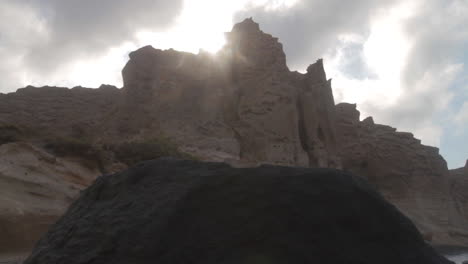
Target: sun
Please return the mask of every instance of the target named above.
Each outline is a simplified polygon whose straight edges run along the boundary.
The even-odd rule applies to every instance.
[[[244,6],[246,1],[195,0],[185,0],[183,9],[178,17],[174,26],[162,32],[157,32],[141,31],[137,33],[137,38],[142,45],[150,44],[156,48],[167,49],[172,48],[181,51],[196,53],[202,50],[212,53],[216,53],[225,43],[224,32],[230,31],[232,24],[232,18],[235,12]]]
[[[236,12],[248,6],[261,6],[267,9],[274,9],[289,8],[299,1],[297,0],[238,0],[234,1],[230,0],[185,0],[183,8],[175,23],[175,25],[162,32],[141,31],[137,33],[137,38],[142,46],[149,44],[156,48],[165,49],[172,48],[176,50],[196,53],[202,50],[212,53],[216,53],[225,43],[224,32],[230,31],[233,25],[233,18]]]

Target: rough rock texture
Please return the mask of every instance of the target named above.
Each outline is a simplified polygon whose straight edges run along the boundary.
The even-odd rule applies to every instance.
[[[98,89],[94,89],[79,87],[71,89],[56,87],[43,87],[39,89],[31,86],[25,88],[19,89],[14,93],[4,94],[0,94],[0,124],[10,124],[27,130],[31,130],[40,137],[44,137],[52,134],[62,136],[73,137],[104,136],[98,132],[101,127],[101,122],[113,114],[118,103],[121,91],[113,86],[103,85]]]
[[[466,236],[468,232],[466,228],[468,218],[464,218],[456,208],[450,187],[449,174],[445,160],[439,154],[437,148],[423,145],[411,133],[399,132],[394,128],[383,125],[375,124],[371,118],[367,118],[362,121],[359,120],[360,113],[354,104],[341,103],[337,105],[337,131],[339,131],[339,143],[341,147],[341,155],[344,169],[349,170],[365,177],[390,201],[414,221],[427,240],[439,243],[456,244],[467,244]],[[459,201],[467,201],[466,197],[462,197]],[[448,230],[458,230],[454,232]]]
[[[36,241],[65,210],[76,197],[78,192],[90,184],[100,174],[96,171],[87,168],[74,161],[58,158],[29,144],[23,143],[0,144],[0,249],[0,255],[10,252],[30,250]]]
[[[458,214],[462,216],[462,219],[468,220],[468,159],[464,167],[458,169],[450,170],[450,192],[454,200],[455,207]],[[468,231],[466,230],[466,222],[462,222],[465,226],[460,227],[458,230],[450,230],[451,235],[461,237],[468,243]]]
[[[449,263],[426,244],[412,223],[394,207],[386,201],[361,178],[337,170],[264,166],[256,168],[233,168],[221,163],[206,163],[168,159],[161,159],[147,162],[118,174],[101,177],[89,188],[79,198],[41,240],[25,263],[29,264],[84,263],[90,264],[147,263],[303,263],[403,263],[414,264]]]

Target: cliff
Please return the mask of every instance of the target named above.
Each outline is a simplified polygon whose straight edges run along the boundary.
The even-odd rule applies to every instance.
[[[194,54],[169,50],[161,50],[147,46],[129,54],[130,59],[122,71],[124,87],[120,89],[105,85],[98,89],[45,87],[41,88],[27,87],[10,94],[0,94],[0,144],[8,142],[26,142],[54,157],[72,160],[80,166],[86,165],[92,172],[85,177],[96,178],[96,174],[116,172],[138,161],[166,155],[194,158],[207,161],[225,162],[237,167],[249,167],[267,164],[290,166],[335,168],[347,170],[365,177],[391,202],[414,221],[427,240],[437,243],[468,245],[467,197],[462,190],[466,183],[466,176],[452,176],[437,149],[423,145],[409,133],[398,132],[392,127],[375,124],[370,117],[361,122],[355,105],[343,104],[335,105],[330,81],[326,76],[321,59],[309,66],[306,73],[293,72],[288,69],[281,43],[274,37],[261,31],[258,24],[249,18],[233,27],[232,32],[226,33],[227,45],[215,55],[204,53]],[[36,177],[51,177],[46,172]],[[66,178],[68,173],[60,174],[56,177]],[[23,177],[13,173],[12,178]]]
[[[148,46],[131,53],[129,61],[122,71],[127,102],[128,112],[132,112],[134,117],[132,122],[143,122],[142,118],[150,119],[153,126],[150,131],[160,130],[176,139],[183,150],[206,160],[217,161],[225,161],[242,166],[248,166],[264,163],[299,166],[339,167],[334,126],[334,104],[330,83],[326,79],[321,60],[310,66],[306,75],[288,71],[285,55],[278,40],[260,30],[257,23],[248,19],[233,28],[232,32],[226,34],[228,43],[215,58],[206,54],[196,55],[169,50],[161,51]]]

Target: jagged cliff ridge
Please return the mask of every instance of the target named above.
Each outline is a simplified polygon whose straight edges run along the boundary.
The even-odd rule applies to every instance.
[[[95,169],[88,177],[97,177],[96,169],[104,172],[116,171],[125,166],[112,144],[124,142],[140,142],[164,135],[174,140],[181,150],[203,160],[224,161],[236,166],[255,166],[263,163],[296,166],[342,168],[365,176],[393,203],[413,220],[428,240],[439,243],[468,244],[467,220],[461,209],[468,202],[461,196],[454,198],[451,193],[451,180],[445,162],[436,149],[422,145],[408,133],[401,133],[390,127],[374,124],[370,118],[360,122],[356,108],[345,104],[335,106],[330,82],[326,77],[321,59],[309,66],[305,74],[289,71],[281,44],[273,37],[261,31],[258,24],[247,18],[227,34],[227,45],[215,56],[202,53],[197,55],[171,50],[159,50],[148,46],[131,53],[129,61],[122,72],[124,83],[123,89],[107,86],[96,89],[75,88],[69,89],[49,87],[41,88],[27,87],[10,94],[0,95],[0,124],[17,126],[24,132],[19,139],[47,150],[47,138],[54,137],[84,139],[100,150],[99,155],[89,155],[90,148],[83,148],[73,158],[91,157],[90,167]],[[0,174],[0,180],[18,177],[14,173]]]
[[[196,55],[169,50],[161,51],[148,46],[130,54],[130,60],[122,71],[128,111],[137,116],[131,119],[137,122],[143,116],[148,119],[157,120],[153,129],[159,129],[177,138],[183,149],[203,159],[251,165],[264,162],[286,165],[333,167],[340,167],[337,155],[334,125],[334,104],[330,84],[326,79],[321,60],[310,66],[306,75],[288,71],[286,64],[285,55],[277,39],[260,31],[258,24],[249,19],[233,27],[233,31],[227,34],[227,44],[215,58],[205,54]]]

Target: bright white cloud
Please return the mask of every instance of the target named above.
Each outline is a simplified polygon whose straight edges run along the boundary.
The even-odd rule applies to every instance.
[[[466,126],[468,123],[468,101],[466,101],[462,106],[457,114],[455,115],[454,120],[458,126],[459,126],[466,129],[467,128],[463,126]]]
[[[186,0],[180,15],[173,26],[164,31],[142,31],[137,33],[138,42],[142,45],[150,44],[157,48],[166,49],[172,48],[178,50],[196,53],[201,49],[211,52],[215,52],[221,48],[225,43],[224,32],[229,30],[232,26],[232,14],[243,6],[239,2],[233,1],[205,0]]]
[[[398,99],[402,92],[401,81],[401,69],[404,67],[409,48],[409,43],[403,31],[403,22],[411,15],[408,4],[403,4],[393,8],[379,11],[376,19],[371,23],[369,36],[365,37],[357,35],[349,35],[339,36],[340,43],[335,52],[325,55],[327,72],[334,80],[334,90],[337,95],[336,102],[350,102],[362,104],[378,102],[375,107],[385,108],[393,104]],[[362,79],[355,78],[355,76],[348,74],[340,67],[350,59],[350,54],[344,54],[343,51],[351,45],[358,45],[362,46],[362,64],[373,71]],[[350,69],[354,75],[356,69]]]
[[[135,31],[146,28],[150,28],[162,30],[170,25],[179,12],[182,0],[167,1],[143,0],[128,1],[124,0],[103,0],[99,1],[89,0],[73,1],[51,0],[1,0],[0,5],[0,55],[3,59],[0,63],[0,75],[2,79],[0,86],[0,92],[11,92],[28,84],[43,85],[72,86],[85,84],[108,83],[115,83],[116,76],[125,61],[120,59],[129,51],[118,51],[120,47],[125,47],[125,43],[135,41],[134,36]],[[112,64],[118,61],[119,65]]]
[[[224,0],[185,0],[183,8],[174,25],[163,31],[141,31],[137,33],[138,43],[141,45],[151,45],[157,48],[164,49],[172,48],[176,50],[185,51],[195,53],[202,50],[214,53],[220,49],[225,43],[224,32],[230,31],[233,25],[233,15],[240,10],[247,8],[253,8],[259,6],[265,6],[271,10],[286,9],[295,5],[299,0],[240,0],[236,1]]]

